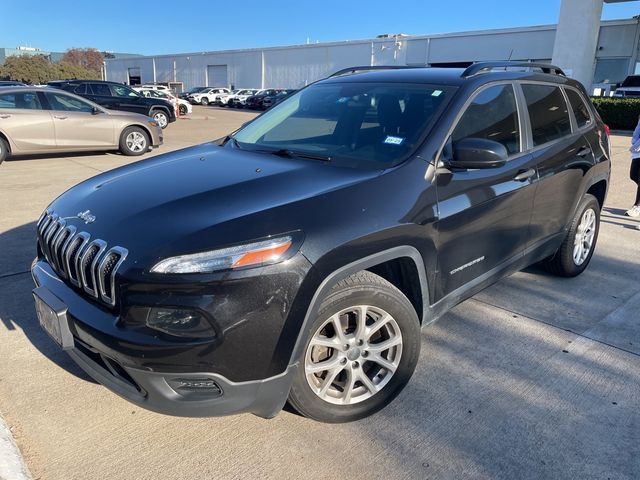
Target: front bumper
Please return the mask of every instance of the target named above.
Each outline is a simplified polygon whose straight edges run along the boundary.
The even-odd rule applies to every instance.
[[[61,280],[45,261],[36,261],[32,266],[32,276],[36,287],[43,287],[64,304],[66,308],[65,321],[73,337],[73,347],[67,351],[73,360],[94,379],[115,393],[144,408],[161,413],[179,416],[217,416],[247,412],[266,418],[271,418],[279,412],[286,401],[293,376],[298,365],[287,365],[281,373],[261,379],[234,381],[214,369],[204,369],[195,362],[190,367],[172,359],[182,359],[187,356],[202,360],[202,352],[215,350],[216,345],[192,345],[178,342],[171,344],[159,338],[144,338],[139,335],[125,335],[117,315],[80,295]]]

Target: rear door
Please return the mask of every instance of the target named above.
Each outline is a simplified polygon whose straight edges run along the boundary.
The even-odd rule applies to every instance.
[[[536,163],[540,180],[536,194],[531,223],[531,247],[535,248],[563,232],[573,214],[580,192],[582,181],[586,171],[593,165],[593,154],[589,142],[584,135],[585,130],[575,125],[562,89],[556,85],[537,83],[522,83],[521,88],[527,105],[528,117],[531,128],[532,154]]]
[[[58,149],[110,148],[116,146],[114,126],[112,118],[104,112],[94,114],[92,105],[74,96],[56,92],[44,92],[44,96],[51,111],[54,125],[56,144]]]
[[[445,159],[452,156],[452,149],[456,142],[466,138],[481,138],[496,141],[504,145],[510,157],[504,166],[496,168],[457,170],[438,175],[436,183],[438,202],[438,268],[440,280],[437,284],[436,301],[466,284],[483,276],[491,276],[522,257],[527,240],[537,178],[534,161],[525,150],[523,119],[517,101],[517,92],[512,84],[507,82],[483,86],[473,95],[456,124],[442,154]]]
[[[53,122],[51,114],[43,108],[41,100],[36,92],[27,90],[27,91],[0,93],[0,129],[12,142],[17,153],[42,151],[55,149],[55,138]]]

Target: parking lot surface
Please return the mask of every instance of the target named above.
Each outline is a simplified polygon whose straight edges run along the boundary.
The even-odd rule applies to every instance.
[[[558,279],[532,268],[502,281],[460,305],[422,333],[422,353],[414,377],[398,399],[380,413],[359,422],[342,425],[318,424],[285,410],[272,421],[246,415],[218,418],[176,418],[141,410],[92,381],[40,330],[33,306],[29,265],[35,254],[35,221],[51,200],[71,186],[98,173],[137,160],[116,154],[40,156],[8,160],[0,166],[0,409],[35,479],[88,479],[335,478],[568,478],[631,479],[640,477],[640,241],[640,222],[621,216],[632,200],[634,186],[628,179],[628,136],[613,136],[613,179],[602,220],[599,242],[592,263],[583,275],[574,279]],[[196,107],[192,116],[170,125],[165,131],[165,144],[148,157],[202,142],[227,134],[254,116],[248,112]]]

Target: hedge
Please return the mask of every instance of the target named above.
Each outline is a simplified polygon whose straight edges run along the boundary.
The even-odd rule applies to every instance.
[[[640,99],[634,99],[614,97],[592,97],[591,99],[596,109],[604,122],[612,129],[627,130],[634,130],[640,118]]]

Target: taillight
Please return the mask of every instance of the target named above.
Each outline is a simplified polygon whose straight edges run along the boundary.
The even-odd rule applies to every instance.
[[[608,136],[610,136],[611,132],[611,131],[610,127],[606,124],[604,124],[604,128],[607,135]]]

